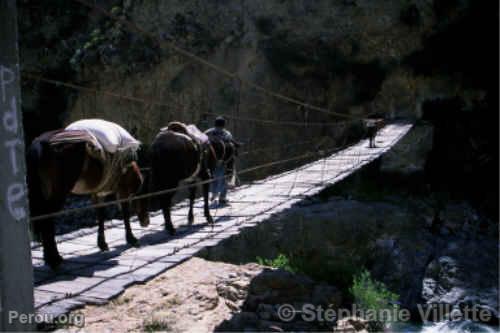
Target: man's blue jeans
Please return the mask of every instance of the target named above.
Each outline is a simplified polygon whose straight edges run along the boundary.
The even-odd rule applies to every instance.
[[[227,181],[225,177],[225,168],[223,164],[224,163],[218,163],[214,173],[214,179],[211,184],[211,187],[212,199],[216,199],[218,195],[219,196],[219,200],[224,200],[226,199],[227,189]]]

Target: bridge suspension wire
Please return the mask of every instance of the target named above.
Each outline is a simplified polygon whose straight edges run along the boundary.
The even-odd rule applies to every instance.
[[[117,16],[105,9],[87,0],[72,0],[82,4],[110,18],[123,24],[129,32],[137,33],[154,42],[161,48],[165,45],[170,49],[179,54],[219,73],[233,79],[239,80],[240,83],[264,94],[281,100],[288,103],[298,105],[311,110],[340,117],[358,120],[364,119],[363,117],[331,111],[331,110],[308,103],[285,95],[266,88],[249,80],[242,78],[238,73],[230,71],[180,47],[171,42],[162,39],[140,27],[136,24],[130,21]]]
[[[39,215],[31,217],[30,221],[35,221],[62,216],[92,209],[105,207],[122,203],[154,197],[175,192],[179,190],[187,189],[201,185],[210,183],[215,180],[225,178],[229,178],[233,175],[229,175],[225,176],[219,177],[207,180],[179,186],[172,188],[149,193],[134,196],[130,198],[117,199],[112,201],[104,202],[76,208],[68,209],[52,213]],[[246,168],[238,172],[238,174],[245,174],[259,170],[286,163],[307,159],[313,157],[322,156],[336,152],[345,147],[331,147],[333,148],[324,149],[313,152],[309,152],[289,158],[269,162]]]
[[[39,81],[51,84],[58,86],[62,86],[76,90],[91,93],[97,93],[108,96],[143,104],[148,105],[154,104],[154,105],[167,107],[171,106],[170,104],[162,103],[132,96],[125,95],[113,92],[104,90],[100,90],[93,88],[72,83],[44,77],[43,76],[25,71],[22,71],[22,77],[24,77],[34,81]]]
[[[102,90],[76,84],[75,83],[62,81],[23,71],[21,76],[31,80],[43,82],[57,86],[61,86],[80,91],[83,91],[94,95],[95,100],[97,99],[97,95],[99,94],[129,101],[143,104],[146,106],[174,107],[178,108],[182,107],[177,103],[164,103],[155,101],[151,98],[142,98],[128,95],[124,95],[106,90]],[[237,115],[222,114],[224,117],[240,121],[262,123],[267,125],[286,126],[297,126],[301,127],[314,126],[332,126],[341,124],[353,120],[347,120],[332,122],[310,122],[288,121],[236,116]],[[201,113],[204,115],[217,116],[221,114],[207,111]]]

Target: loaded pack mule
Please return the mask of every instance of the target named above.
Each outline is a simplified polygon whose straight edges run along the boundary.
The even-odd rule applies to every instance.
[[[114,123],[98,119],[87,119],[75,122],[64,129],[44,133],[35,139],[28,149],[27,156],[29,199],[31,216],[35,216],[53,213],[62,209],[66,198],[70,193],[81,195],[90,195],[94,203],[102,202],[107,195],[115,194],[118,199],[133,198],[143,187],[144,180],[135,158],[140,142],[133,138],[125,129]],[[33,221],[33,230],[42,240],[44,260],[51,268],[56,268],[62,261],[55,240],[55,226],[52,218]],[[141,226],[146,226],[150,223],[145,199],[121,202],[121,206],[124,220],[126,241],[129,245],[138,246],[138,240],[134,237],[130,225],[130,206],[137,213]],[[104,235],[104,208],[100,207],[96,209],[98,223],[98,231],[97,244],[102,251],[109,250]]]
[[[208,224],[213,224],[213,219],[210,213],[208,200],[210,183],[214,171],[221,158],[228,161],[233,158],[234,149],[219,142],[213,142],[194,125],[188,125],[178,122],[171,122],[156,135],[151,147],[151,160],[152,164],[151,185],[151,190],[155,191],[172,190],[159,196],[161,207],[165,222],[165,228],[171,235],[175,234],[175,229],[172,223],[170,214],[172,199],[175,194],[175,189],[181,181],[188,184],[194,184],[197,180],[201,180],[204,203],[204,214]],[[194,221],[193,207],[196,194],[196,186],[190,186],[189,191],[189,201],[188,224],[192,225]]]

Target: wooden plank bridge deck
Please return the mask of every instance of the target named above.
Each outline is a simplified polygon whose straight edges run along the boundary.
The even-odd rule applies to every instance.
[[[229,193],[231,205],[211,210],[216,223],[214,227],[206,225],[202,212],[200,199],[195,202],[195,225],[186,227],[188,206],[184,203],[177,204],[172,210],[172,220],[178,231],[176,236],[172,237],[166,234],[163,227],[163,218],[160,212],[152,213],[150,226],[144,229],[133,223],[134,234],[141,242],[141,248],[132,248],[126,245],[122,220],[114,220],[106,222],[106,238],[111,251],[100,252],[96,244],[97,227],[85,228],[57,237],[59,250],[65,261],[57,274],[53,273],[43,262],[42,250],[39,244],[33,244],[32,249],[35,283],[35,306],[38,312],[51,314],[56,316],[87,304],[104,304],[133,284],[142,283],[189,258],[205,247],[213,246],[225,239],[239,233],[240,229],[254,226],[264,221],[271,215],[281,212],[307,197],[318,193],[326,187],[340,181],[389,150],[411,129],[412,125],[407,123],[391,123],[380,130],[376,139],[377,148],[368,148],[368,140],[363,140],[339,152],[300,167],[235,189]]]

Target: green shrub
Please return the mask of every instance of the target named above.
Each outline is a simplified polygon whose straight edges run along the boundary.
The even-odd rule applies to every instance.
[[[285,254],[281,253],[275,259],[270,259],[259,257],[256,258],[257,263],[275,268],[280,268],[293,273],[299,273],[304,274],[317,281],[322,281],[336,286],[341,289],[347,289],[351,285],[353,276],[359,273],[360,269],[358,265],[349,260],[334,259],[326,256],[313,259],[304,254],[290,253]]]
[[[397,301],[399,297],[397,294],[390,292],[384,284],[373,279],[368,271],[365,270],[355,276],[353,280],[353,284],[350,290],[356,304],[364,310],[372,310],[377,311],[387,309],[394,307],[393,303]]]
[[[288,257],[284,254],[279,254],[276,258],[272,259],[268,259],[260,257],[257,257],[257,261],[260,265],[269,266],[275,268],[279,268],[293,273],[297,273],[299,271],[297,267],[292,266],[292,265]]]

